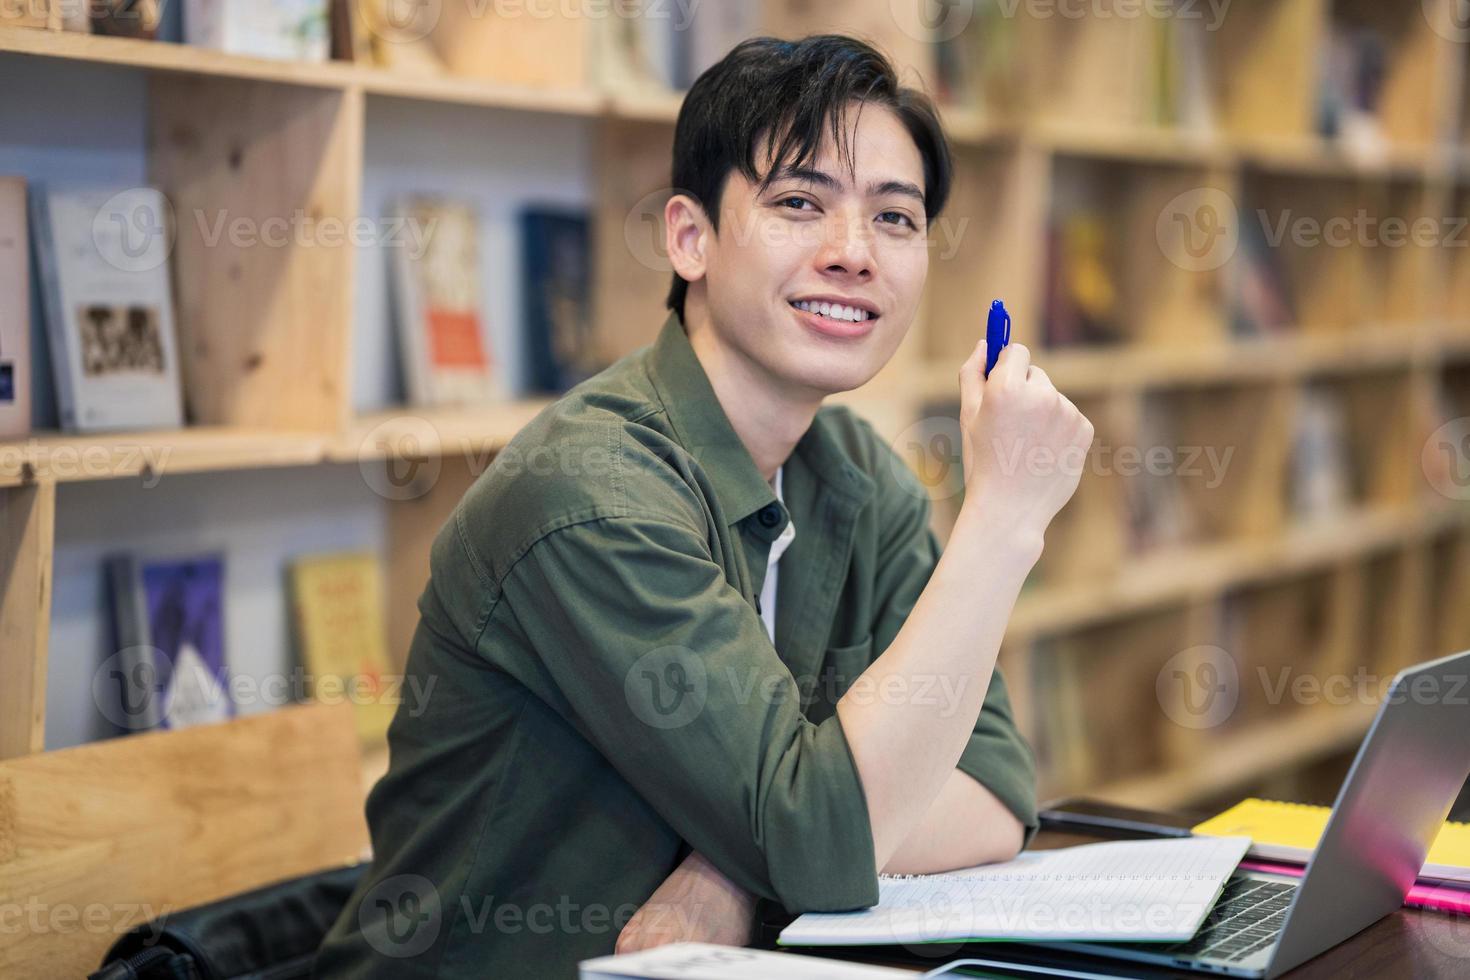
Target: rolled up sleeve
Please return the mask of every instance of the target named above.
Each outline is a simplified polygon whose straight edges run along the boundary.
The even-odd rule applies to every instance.
[[[930,502],[922,487],[916,482],[894,488],[886,507],[885,534],[880,549],[875,597],[874,650],[880,653],[895,639],[929,580],[941,554],[941,546],[930,525]],[[1018,730],[1002,672],[995,668],[975,728],[956,766],[985,787],[1024,825],[1024,843],[1028,845],[1039,829],[1035,788],[1035,760],[1031,748]]]
[[[573,724],[682,838],[746,891],[778,901],[790,912],[849,910],[873,905],[879,900],[873,842],[864,792],[842,727],[835,716],[815,725],[803,716],[799,686],[770,643],[760,616],[729,583],[698,530],[675,521],[633,514],[592,519],[553,531],[537,540],[502,579],[502,596],[531,643]]]

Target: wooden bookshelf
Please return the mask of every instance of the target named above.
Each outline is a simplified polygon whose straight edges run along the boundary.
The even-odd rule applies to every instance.
[[[1185,486],[1183,499],[1206,516],[1205,528],[1181,543],[1139,551],[1129,540],[1125,483],[1092,476],[1049,534],[1040,577],[1018,601],[1003,656],[1023,723],[1033,731],[1067,696],[1067,678],[1027,677],[1027,652],[1051,644],[1083,658],[1094,640],[1100,661],[1133,685],[1152,685],[1159,653],[1223,637],[1217,621],[1248,590],[1262,609],[1325,605],[1341,618],[1354,595],[1387,595],[1363,606],[1359,625],[1377,665],[1403,664],[1470,645],[1462,594],[1470,558],[1470,507],[1426,490],[1417,454],[1429,430],[1422,407],[1439,399],[1470,416],[1470,262],[1463,250],[1305,249],[1284,261],[1298,316],[1266,335],[1244,338],[1232,326],[1236,266],[1182,269],[1155,240],[1154,221],[1169,199],[1200,187],[1223,191],[1239,206],[1334,216],[1360,209],[1408,218],[1465,215],[1470,201],[1470,91],[1463,48],[1425,29],[1418,0],[1379,5],[1332,0],[1237,0],[1218,31],[1203,38],[1214,124],[1205,128],[1162,123],[1147,88],[1162,33],[1144,19],[1042,18],[999,26],[1014,33],[1018,78],[985,81],[941,109],[958,164],[950,215],[971,220],[949,255],[935,253],[922,314],[891,365],[864,390],[843,396],[891,439],[924,416],[954,414],[957,365],[990,298],[1006,297],[1020,339],[1116,444],[1142,444],[1152,412],[1200,443],[1237,446],[1242,470],[1213,495]],[[226,470],[380,462],[399,455],[485,458],[548,403],[538,398],[461,411],[394,410],[359,416],[351,409],[352,289],[359,270],[349,249],[293,249],[269,257],[183,238],[175,255],[191,425],[183,430],[86,436],[48,432],[0,445],[0,541],[6,573],[0,621],[0,758],[40,749],[57,484]],[[32,61],[108,66],[148,77],[147,172],[175,203],[261,217],[297,209],[347,219],[360,215],[369,101],[381,99],[558,116],[586,121],[596,243],[595,304],[620,311],[600,340],[610,357],[652,338],[669,274],[629,249],[625,223],[664,188],[680,93],[607,82],[548,89],[342,63],[294,64],[150,42],[0,26],[0,59],[19,73]],[[1372,712],[1358,709],[1268,716],[1197,742],[1174,736],[1140,772],[1043,774],[1043,784],[1144,805],[1173,806],[1251,785],[1270,771],[1352,749]],[[1130,310],[1117,343],[1049,346],[1049,228],[1066,217],[1076,183],[1111,224],[1114,279]],[[1301,522],[1283,502],[1291,470],[1286,433],[1310,387],[1338,392],[1354,430],[1355,497],[1333,517]],[[1377,144],[1364,147],[1318,132],[1316,110],[1322,48],[1342,23],[1380,31],[1387,56]],[[891,0],[864,0],[844,6],[772,4],[767,28],[792,34],[841,26],[867,31],[934,88],[935,50],[900,31]],[[399,592],[416,589],[426,537],[472,474],[460,473],[412,508],[389,505],[390,538],[407,557],[390,571]],[[1098,730],[1072,734],[1101,741],[1140,733]],[[396,644],[405,634],[405,610],[389,625]],[[935,504],[940,531],[953,498]]]

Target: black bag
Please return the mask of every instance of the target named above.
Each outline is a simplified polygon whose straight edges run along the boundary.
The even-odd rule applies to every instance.
[[[170,915],[131,930],[114,944],[89,980],[287,980],[309,977],[313,956],[367,868],[365,863],[301,876]]]

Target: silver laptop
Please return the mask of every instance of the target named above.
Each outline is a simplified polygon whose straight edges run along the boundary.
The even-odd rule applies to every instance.
[[[1426,858],[1427,852],[1470,772],[1470,651],[1405,669],[1396,676],[1342,786],[1317,849],[1300,879],[1239,870],[1230,880],[1194,938],[1184,943],[1058,943],[1046,945],[1099,956],[1238,976],[1274,978],[1351,937],[1400,907]]]

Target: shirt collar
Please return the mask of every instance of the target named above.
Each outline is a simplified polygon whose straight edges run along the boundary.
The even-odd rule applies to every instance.
[[[680,443],[709,474],[728,519],[734,524],[776,500],[776,495],[732,427],[690,343],[679,315],[671,310],[653,346],[648,364],[649,375]]]
[[[690,343],[679,315],[670,311],[654,343],[647,363],[649,376],[679,441],[711,476],[721,505],[733,525],[778,499],[732,427]],[[866,500],[874,490],[873,480],[851,460],[819,414],[793,451],[829,491]]]

